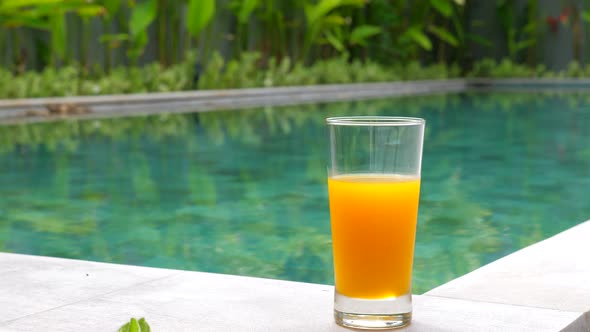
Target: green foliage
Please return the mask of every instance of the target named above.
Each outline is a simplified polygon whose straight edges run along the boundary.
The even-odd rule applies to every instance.
[[[454,78],[459,77],[459,68],[456,66],[447,66],[443,64],[436,64],[431,66],[425,67],[421,66],[416,60],[405,65],[398,66],[398,71],[402,74],[404,79],[409,80],[437,79],[443,79]]]
[[[66,34],[65,25],[65,14],[59,15],[52,15],[49,20],[49,25],[51,32],[51,46],[53,53],[61,59],[65,57]]]
[[[157,12],[157,0],[148,0],[143,2],[136,4],[132,11],[129,23],[129,33],[128,35],[131,43],[130,48],[128,51],[128,55],[133,63],[136,64],[139,57],[140,57],[148,43],[148,38],[147,29],[152,23],[155,20]]]
[[[250,17],[253,12],[257,7],[261,5],[261,0],[246,0],[242,1],[240,0],[236,0],[231,3],[231,7],[236,9],[237,17],[239,24],[247,24]]]
[[[564,73],[560,72],[553,72],[547,71],[546,67],[542,65],[535,67],[531,67],[524,65],[515,63],[509,59],[504,59],[498,63],[495,60],[487,58],[477,62],[473,66],[472,70],[466,76],[470,77],[509,78],[553,78],[564,77]],[[582,70],[578,64],[570,64],[571,74],[576,74],[572,77],[581,77]]]
[[[446,17],[450,17],[452,15],[453,7],[452,9],[452,4],[450,0],[430,0],[430,3],[436,11],[438,11],[442,16]]]
[[[337,10],[352,6],[357,7],[363,7],[364,0],[321,0],[316,3],[309,2],[305,2],[304,7],[304,11],[307,27],[302,48],[301,58],[305,59],[309,52],[312,45],[317,44],[325,44],[325,37],[329,43],[334,47],[343,51],[343,40],[341,28],[348,21]],[[323,31],[325,36],[321,35]]]
[[[439,62],[469,64],[474,43],[491,48],[493,44],[483,36],[473,33],[475,27],[486,23],[470,21],[465,0],[421,0],[417,1],[365,0],[308,0],[290,1],[268,0],[229,0],[225,3],[212,0],[181,0],[175,1],[153,0],[1,0],[0,5],[0,24],[6,31],[0,31],[0,43],[10,42],[10,50],[2,61],[12,70],[25,71],[25,67],[34,64],[39,70],[48,65],[59,66],[80,63],[87,68],[92,66],[88,62],[102,57],[88,57],[93,32],[100,28],[102,33],[97,39],[102,43],[94,50],[103,53],[103,70],[109,72],[115,63],[129,63],[135,67],[151,39],[161,65],[166,66],[180,63],[184,60],[180,54],[194,45],[196,40],[205,63],[214,51],[224,47],[223,52],[229,63],[242,61],[242,53],[253,50],[260,52],[260,61],[266,63],[271,57],[280,60],[285,57],[310,64],[319,60],[343,56],[350,60],[363,59],[391,65],[400,62],[420,61],[429,64]],[[496,13],[509,57],[514,62],[526,59],[531,66],[536,63],[535,54],[543,26],[539,19],[538,0],[527,0],[525,5],[517,6],[515,0],[498,0],[496,4]],[[237,23],[228,25],[225,21],[214,26],[229,26],[229,29],[208,29],[208,33],[202,33],[215,20],[227,20]],[[44,30],[49,38],[31,38],[33,30]],[[68,40],[75,36],[80,39],[78,50],[73,50]],[[589,12],[580,12],[580,20],[589,20]],[[222,37],[232,42],[221,44]],[[34,61],[31,53],[40,52]],[[112,52],[119,47],[121,52]]]
[[[585,68],[582,66],[576,61],[572,61],[568,66],[565,71],[565,76],[568,77],[575,78],[579,78],[586,77],[590,71],[590,67]]]
[[[539,26],[537,16],[538,8],[537,0],[529,0],[526,5],[525,10],[521,12],[516,12],[516,4],[514,0],[499,0],[496,4],[496,13],[502,28],[502,33],[506,43],[509,58],[513,61],[517,61],[521,52],[527,49],[531,52],[535,49],[538,43],[539,35]]]
[[[516,63],[509,59],[505,59],[499,62],[488,58],[475,63],[472,69],[467,75],[467,77],[507,78],[545,78],[549,79],[570,78],[586,78],[590,77],[590,66],[584,66],[575,61],[571,62],[564,71],[550,71],[543,65],[539,65],[532,67]]]
[[[428,36],[423,32],[422,28],[418,26],[414,26],[409,28],[401,37],[400,39],[405,40],[409,39],[413,41],[423,48],[423,49],[428,51],[432,49],[432,44]]]
[[[219,53],[213,52],[199,80],[198,89],[220,89],[327,84],[458,78],[462,75],[457,65],[436,64],[424,67],[417,60],[391,66],[386,66],[370,60],[362,61],[358,59],[352,60],[345,56],[336,57],[305,66],[300,62],[293,62],[288,56],[281,59],[271,57],[264,67],[260,67],[261,54],[256,52],[243,53],[239,59],[226,61]],[[93,95],[180,91],[193,89],[194,64],[196,60],[196,52],[189,52],[184,62],[166,67],[153,63],[140,68],[136,67],[128,68],[122,67],[114,68],[109,74],[97,71],[85,75],[79,66],[56,68],[50,67],[39,73],[31,71],[16,75],[5,69],[0,68],[0,98],[29,98],[55,96]],[[492,59],[484,59],[475,63],[471,71],[465,75],[468,77],[511,78],[559,78],[566,77],[577,78],[590,77],[590,66],[585,66],[573,61],[564,72],[549,72],[544,65],[532,67],[515,63],[506,58],[499,63]]]
[[[408,61],[422,59],[436,59],[440,62],[450,63],[463,61],[473,40],[467,33],[468,21],[466,17],[464,2],[460,1],[444,0],[412,1],[414,2],[402,1],[372,0],[367,9],[371,24],[382,27],[381,32],[368,47],[373,53],[373,57],[384,63],[390,63],[396,60]]]
[[[104,7],[94,4],[90,1],[80,0],[3,0],[0,4],[0,27],[12,29],[23,27],[44,30],[50,33],[50,43],[54,65],[57,59],[63,60],[66,55],[66,41],[67,39],[66,14],[70,13],[74,13],[83,18],[98,16],[104,14]]]
[[[394,66],[385,66],[371,60],[363,61],[358,59],[351,61],[346,55],[316,62],[308,66],[285,57],[281,60],[271,57],[263,68],[259,66],[261,54],[256,52],[243,53],[239,59],[226,61],[219,53],[214,52],[209,59],[199,81],[198,89],[218,89],[346,83],[377,82],[403,80],[437,79],[458,77],[457,67],[440,64],[425,67],[416,62]],[[40,73],[29,71],[17,76],[5,69],[0,69],[0,98],[25,98],[55,96],[93,95],[180,91],[193,89],[194,64],[196,60],[196,52],[188,52],[185,62],[165,67],[154,63],[140,67],[116,67],[107,74],[96,70],[85,75],[79,66],[68,66],[60,68],[49,67]]]
[[[106,16],[110,18],[113,18],[118,12],[121,7],[122,2],[119,0],[101,0],[102,4],[104,7],[106,11]]]
[[[186,15],[186,26],[188,31],[192,36],[196,38],[199,34],[209,23],[213,17],[215,10],[215,0],[189,0],[189,3]]]
[[[23,26],[44,29],[48,27],[47,22],[54,16],[60,16],[69,12],[73,12],[81,15],[101,15],[104,10],[102,6],[94,4],[90,1],[80,0],[3,0],[0,4],[0,16],[2,25],[6,27],[16,27]]]
[[[456,47],[460,44],[456,37],[446,30],[440,27],[435,26],[431,26],[427,28],[429,29],[429,31],[438,37],[443,41],[444,41],[452,46]]]
[[[362,25],[355,27],[352,31],[350,35],[350,43],[353,45],[360,45],[367,46],[367,39],[380,33],[381,33],[381,28],[377,26],[369,25]]]
[[[136,318],[131,318],[130,321],[125,324],[120,328],[119,328],[118,332],[150,332],[150,329],[151,330],[149,325],[144,318],[140,318],[138,321]]]

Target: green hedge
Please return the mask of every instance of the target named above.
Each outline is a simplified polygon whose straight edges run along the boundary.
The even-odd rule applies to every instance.
[[[347,83],[457,78],[461,76],[459,67],[442,64],[423,66],[416,62],[387,66],[374,62],[349,61],[344,57],[321,61],[309,66],[291,62],[289,58],[284,59],[279,63],[272,57],[264,66],[260,66],[260,56],[256,53],[246,53],[238,60],[225,61],[219,54],[213,54],[200,76],[197,87],[194,83],[195,65],[195,57],[191,56],[183,63],[164,68],[155,63],[142,67],[119,67],[107,74],[97,70],[84,70],[79,66],[70,66],[57,69],[49,68],[41,72],[30,71],[17,76],[5,69],[0,68],[0,99],[59,96],[121,94],[155,92],[164,92],[201,89],[219,89]],[[573,61],[564,71],[554,72],[541,65],[534,68],[514,63],[507,59],[497,62],[491,59],[484,59],[474,64],[471,71],[464,76],[469,77],[510,78],[573,78],[590,77],[590,66],[582,66]]]
[[[306,66],[300,63],[294,63],[287,57],[279,63],[273,58],[269,59],[265,65],[261,67],[259,53],[246,53],[238,60],[225,61],[219,54],[213,54],[200,76],[197,87],[194,87],[195,57],[191,56],[183,63],[164,68],[156,63],[141,67],[119,67],[107,74],[97,70],[82,70],[80,66],[70,66],[57,69],[49,68],[41,72],[30,71],[20,75],[13,75],[10,71],[0,68],[0,98],[23,98],[57,96],[116,94],[151,92],[163,92],[200,89],[216,89],[302,85],[392,81],[412,79],[439,79],[459,77],[459,68],[455,66],[435,65],[424,67],[416,62],[395,66],[385,66],[369,61],[364,62],[356,61],[350,62],[344,57],[339,57]]]
[[[474,64],[472,70],[466,75],[469,77],[504,78],[583,78],[585,77],[590,78],[590,66],[581,66],[578,62],[574,61],[569,64],[565,70],[559,71],[550,71],[543,65],[539,65],[535,67],[531,67],[524,65],[515,63],[508,59],[497,62],[492,59],[484,59]]]

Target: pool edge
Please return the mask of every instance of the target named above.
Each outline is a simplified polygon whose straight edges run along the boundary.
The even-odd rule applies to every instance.
[[[311,309],[309,322],[297,322],[319,330],[343,331],[331,322],[332,286],[268,279],[145,267],[28,255],[0,253],[0,289],[5,294],[15,293],[9,301],[0,302],[0,329],[6,331],[55,325],[57,331],[65,331],[78,324],[90,327],[103,327],[122,315],[143,314],[162,327],[172,323],[176,327],[199,320],[210,327],[223,326],[227,328],[228,321],[220,322],[224,304],[231,303],[236,309],[258,315],[264,310],[275,314],[266,325],[283,316],[288,308],[309,304],[309,308],[299,308],[303,312]],[[590,284],[582,282],[590,279],[590,266],[583,257],[585,252],[590,252],[590,244],[585,241],[590,235],[590,221],[586,221],[550,238],[543,240],[415,297],[415,322],[409,331],[417,331],[450,320],[464,327],[461,331],[481,325],[502,324],[503,328],[514,326],[520,329],[541,326],[547,330],[584,331],[590,329],[590,305],[583,300],[590,298]],[[174,312],[183,312],[206,302],[211,315],[206,318],[188,313],[178,314],[173,323],[158,314],[162,301]],[[94,318],[84,324],[78,323],[80,315]],[[277,326],[289,327],[296,322],[285,322],[283,317]],[[118,307],[120,312],[111,312],[105,308],[111,305]],[[22,312],[6,319],[6,312]]]
[[[462,92],[468,88],[467,80],[457,79],[453,80],[435,80],[370,83],[302,86],[217,90],[203,90],[174,92],[118,95],[61,97],[0,100],[0,124],[40,122],[62,120],[66,118],[81,119],[144,115],[160,113],[177,113],[200,112],[270,106],[278,106],[384,98],[398,96]],[[47,105],[77,105],[85,107],[83,114],[47,115]]]

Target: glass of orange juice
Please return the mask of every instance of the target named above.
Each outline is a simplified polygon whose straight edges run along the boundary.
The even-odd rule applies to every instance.
[[[334,315],[337,324],[348,327],[364,329],[386,329],[406,326],[410,323],[412,314],[411,295],[411,278],[420,186],[420,174],[425,120],[418,118],[371,116],[335,117],[327,119],[330,147],[328,171],[328,186],[334,260],[335,286]]]

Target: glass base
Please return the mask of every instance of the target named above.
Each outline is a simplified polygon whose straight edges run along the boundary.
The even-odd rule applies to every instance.
[[[336,324],[346,327],[361,329],[372,330],[391,329],[404,327],[410,324],[412,314],[411,312],[402,314],[384,315],[377,315],[373,314],[367,315],[360,314],[346,313],[334,310],[334,316]]]
[[[383,299],[360,299],[348,297],[335,292],[334,313],[335,322],[341,326],[359,329],[372,330],[391,329],[404,327],[410,324],[412,315],[411,294],[402,295],[402,296]]]

